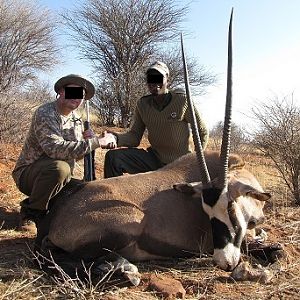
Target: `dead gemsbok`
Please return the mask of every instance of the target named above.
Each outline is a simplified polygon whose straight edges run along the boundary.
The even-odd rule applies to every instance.
[[[47,236],[41,243],[40,248],[45,251],[49,245],[62,249],[73,257],[96,261],[100,257],[104,256],[111,251],[131,261],[138,261],[176,257],[190,257],[202,253],[214,253],[214,259],[218,266],[226,270],[234,270],[240,259],[240,247],[247,228],[254,227],[263,221],[264,217],[262,209],[266,200],[270,198],[269,194],[264,192],[254,176],[243,168],[244,162],[237,156],[229,154],[229,140],[231,104],[231,33],[232,15],[231,18],[229,32],[228,80],[225,123],[221,154],[210,152],[191,153],[156,171],[106,179],[85,183],[79,191],[58,200],[49,212],[50,226]],[[201,184],[179,184],[172,188],[175,183],[201,181]],[[195,198],[178,190],[198,195]],[[41,231],[39,227],[38,238],[41,242]],[[200,157],[201,171],[198,163]],[[186,94],[189,98],[189,88]]]

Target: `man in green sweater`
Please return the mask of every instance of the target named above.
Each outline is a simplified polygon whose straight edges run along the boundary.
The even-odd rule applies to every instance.
[[[188,124],[191,123],[191,116],[185,94],[181,92],[173,92],[168,90],[168,84],[169,70],[165,63],[158,61],[149,67],[146,72],[147,84],[150,94],[139,99],[135,110],[133,122],[128,132],[124,133],[115,133],[116,141],[118,147],[126,147],[128,148],[115,149],[111,150],[106,153],[104,165],[104,178],[119,176],[128,173],[132,174],[156,170],[161,167],[192,151],[189,142],[191,131]],[[205,148],[208,140],[208,130],[199,113],[195,107],[195,113],[202,145],[203,149]],[[147,150],[137,148],[146,129],[147,129],[150,146]]]

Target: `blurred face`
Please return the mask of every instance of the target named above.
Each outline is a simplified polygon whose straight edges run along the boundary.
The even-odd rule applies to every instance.
[[[167,85],[167,78],[162,75],[162,74],[155,70],[151,70],[147,72],[147,84],[149,92],[153,95],[160,95],[165,94],[168,92]]]
[[[58,101],[61,109],[65,112],[70,112],[78,108],[82,103],[84,99],[85,95],[85,90],[80,86],[74,84],[70,84],[61,89],[59,93],[59,97]]]

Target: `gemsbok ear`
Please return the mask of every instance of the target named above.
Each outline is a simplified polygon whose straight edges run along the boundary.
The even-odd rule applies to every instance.
[[[240,196],[246,196],[251,197],[257,200],[262,201],[266,201],[270,199],[271,198],[271,194],[269,193],[263,192],[249,185],[243,183],[239,181],[235,181],[233,184],[229,185],[228,190],[230,194],[231,198],[231,199],[235,200],[236,199]]]
[[[260,201],[267,201],[271,198],[271,194],[266,192],[260,192],[256,190],[254,191],[250,191],[246,193],[246,195],[251,197]]]
[[[200,182],[194,182],[192,183],[184,183],[174,184],[173,187],[176,190],[182,193],[188,194],[189,195],[193,195],[198,192],[198,193],[201,192],[202,188],[202,183]]]

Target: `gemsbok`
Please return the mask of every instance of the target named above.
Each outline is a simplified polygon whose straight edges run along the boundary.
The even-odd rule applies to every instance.
[[[202,151],[188,154],[156,171],[133,175],[129,175],[94,181],[82,184],[79,191],[68,196],[62,196],[52,207],[47,217],[50,225],[46,233],[39,227],[37,239],[40,249],[45,252],[49,245],[57,247],[74,257],[90,261],[94,261],[110,253],[114,253],[132,262],[156,259],[166,259],[172,257],[189,257],[205,253],[214,253],[213,257],[217,265],[225,270],[233,270],[240,261],[240,246],[248,228],[253,228],[264,220],[263,207],[271,194],[265,193],[255,177],[245,169],[242,159],[236,155],[229,155],[231,100],[231,41],[232,13],[229,29],[226,111],[221,153],[208,151],[204,153]],[[185,73],[187,97],[189,97],[186,64]],[[182,47],[184,64],[184,52]]]

